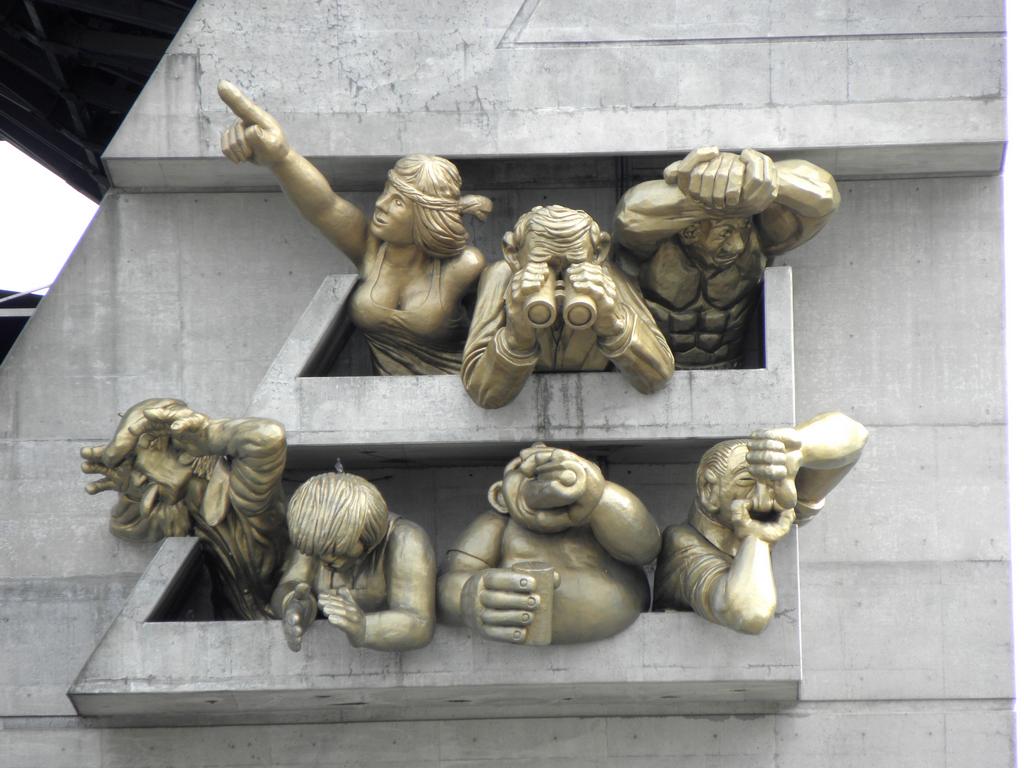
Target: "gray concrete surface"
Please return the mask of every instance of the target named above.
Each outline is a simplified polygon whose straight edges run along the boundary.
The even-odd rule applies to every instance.
[[[334,456],[354,466],[389,460],[427,464],[432,462],[499,461],[515,453],[517,447],[539,439],[572,448],[596,450],[610,460],[669,462],[684,460],[689,444],[709,445],[713,441],[794,422],[791,274],[788,268],[770,268],[764,279],[764,368],[724,371],[678,371],[661,391],[647,395],[638,392],[617,372],[534,374],[513,401],[500,409],[482,410],[466,394],[458,375],[396,378],[310,374],[311,365],[333,339],[353,332],[345,318],[346,302],[357,281],[353,275],[328,275],[293,329],[259,385],[247,410],[250,415],[271,416],[285,424],[292,457],[303,465],[328,465]]]
[[[337,6],[311,0],[286,5],[263,2],[248,6],[245,19],[260,19],[238,35],[240,20],[227,0],[207,0],[197,5],[104,156],[115,185],[127,188],[201,187],[216,178],[231,186],[244,182],[220,161],[218,133],[231,121],[214,88],[219,78],[234,79],[281,119],[302,153],[315,157],[374,158],[424,151],[456,157],[680,152],[706,143],[767,149],[842,148],[846,154],[838,173],[856,175],[879,169],[871,149],[898,147],[918,169],[928,162],[930,172],[987,172],[999,167],[1004,129],[1004,27],[1000,3],[990,0],[963,8],[948,2],[910,10],[902,4],[847,2],[824,6],[811,0],[786,0],[766,5],[714,4],[697,12],[672,2],[632,4],[626,14],[607,2],[569,5],[562,0],[525,0],[521,3],[437,1],[428,7],[371,1]],[[954,152],[930,153],[933,145],[956,145]],[[357,164],[341,164],[349,179],[358,174]]]
[[[628,630],[604,642],[540,648],[493,643],[460,628],[440,627],[428,647],[399,654],[352,648],[344,635],[321,619],[306,635],[301,652],[294,653],[285,646],[279,622],[206,622],[166,620],[158,606],[170,604],[200,561],[197,539],[167,539],[136,585],[126,604],[67,693],[79,714],[119,725],[243,723],[332,720],[340,714],[346,720],[487,718],[500,716],[563,717],[600,714],[674,714],[705,702],[743,708],[752,702],[795,701],[801,675],[796,538],[789,538],[773,552],[779,603],[775,619],[763,634],[752,638],[711,624],[690,613],[643,614]]]
[[[256,3],[245,16],[220,0],[199,3],[106,157],[118,185],[0,370],[0,759],[2,768],[297,765],[781,766],[1011,766],[1013,758],[1002,320],[1001,192],[998,172],[1004,135],[1003,30],[999,3],[849,1],[823,6],[803,0],[779,1],[766,28],[758,5],[719,4],[691,20],[665,3],[644,4],[628,21],[608,2],[579,5],[568,29],[557,22],[562,2],[450,5],[302,3],[302,7]],[[651,178],[663,160],[699,143],[757,146],[814,158],[844,178],[842,210],[817,239],[779,261],[793,267],[796,416],[839,407],[873,432],[863,458],[816,522],[800,531],[803,679],[797,704],[782,708],[751,702],[725,712],[711,701],[672,717],[587,717],[352,723],[188,728],[120,728],[78,719],[64,692],[122,607],[156,547],[118,542],[105,529],[111,499],[85,497],[76,450],[109,437],[119,410],[146,396],[176,394],[215,416],[241,413],[325,276],[349,271],[347,263],[299,220],[279,193],[239,191],[272,186],[259,168],[237,168],[217,157],[216,134],[228,119],[211,88],[220,75],[235,78],[281,115],[299,149],[326,162],[332,182],[369,204],[391,157],[410,150],[466,155],[467,190],[494,196],[495,216],[473,227],[474,240],[494,259],[500,235],[520,211],[544,201],[580,206],[609,222],[621,179]],[[397,512],[420,519],[442,547],[475,511],[500,466],[367,469]],[[692,488],[692,464],[610,463],[607,474],[636,491],[663,525],[683,519]],[[583,154],[565,162],[526,155]]]

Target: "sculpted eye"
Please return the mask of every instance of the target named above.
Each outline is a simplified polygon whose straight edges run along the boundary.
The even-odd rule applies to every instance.
[[[405,204],[403,199],[399,197],[396,197],[394,201],[394,205],[399,208],[401,208],[405,207]]]

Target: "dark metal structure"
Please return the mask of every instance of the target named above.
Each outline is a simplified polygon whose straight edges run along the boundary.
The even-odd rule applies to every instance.
[[[97,202],[109,185],[99,157],[112,137],[196,0],[0,0],[0,139],[6,139]]]

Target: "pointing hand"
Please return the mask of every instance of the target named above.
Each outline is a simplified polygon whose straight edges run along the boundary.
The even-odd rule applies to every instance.
[[[218,93],[222,100],[239,119],[223,133],[221,139],[222,153],[236,164],[248,160],[260,165],[269,167],[284,159],[290,149],[283,131],[277,120],[247,97],[238,87],[227,81],[222,80],[218,85]]]

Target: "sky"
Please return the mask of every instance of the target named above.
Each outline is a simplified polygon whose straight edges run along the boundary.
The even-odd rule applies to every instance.
[[[0,140],[0,290],[32,291],[52,283],[95,213],[97,206],[58,177],[7,142]]]
[[[6,142],[0,142],[0,290],[29,291],[51,285],[96,211],[96,205]],[[1024,472],[1017,469],[1024,466],[1024,397],[1015,396],[1024,391],[1024,303],[1018,299],[1024,294],[1024,266],[1019,258],[1024,236],[1014,226],[1004,227],[1005,246],[1006,310],[1007,391],[1010,424],[1008,454],[1012,518],[1024,513]],[[1024,148],[1014,144],[1014,138],[1024,137],[1024,99],[1015,86],[1024,81],[1024,50],[1008,44],[1009,116],[1009,142],[1004,170],[1004,217],[1024,208]],[[1014,596],[1014,637],[1024,639],[1024,521],[1011,526]],[[1007,2],[1007,17],[1010,40],[1024,34],[1024,2]],[[1024,655],[1022,651],[1015,679],[1017,690],[1024,690]],[[1018,715],[1018,744],[1024,745],[1020,723]]]

